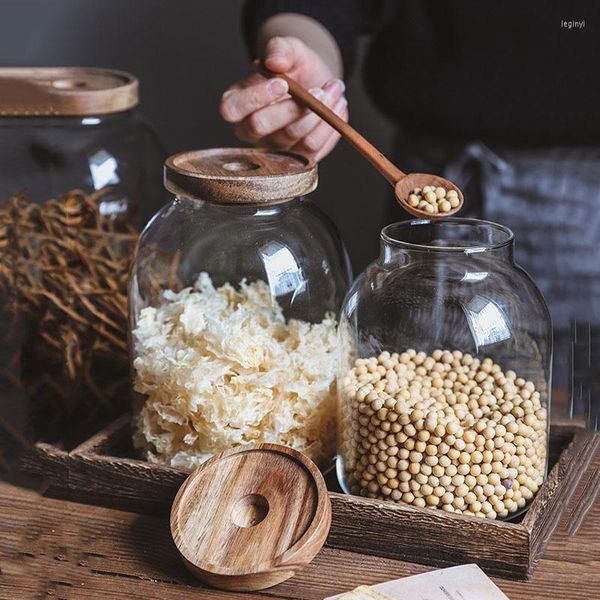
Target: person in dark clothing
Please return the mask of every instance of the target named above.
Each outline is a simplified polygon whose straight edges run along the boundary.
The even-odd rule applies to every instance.
[[[371,1],[250,0],[246,3],[243,18],[244,31],[251,56],[261,56],[272,71],[288,73],[345,119],[349,119],[343,80],[355,69],[357,39],[362,33],[371,36],[363,67],[365,85],[373,101],[398,127],[393,157],[404,170],[438,173],[457,183],[466,193],[465,214],[500,222],[512,228],[517,238],[517,261],[533,276],[549,303],[555,329],[558,381],[565,382],[569,320],[574,318],[600,325],[600,80],[597,76],[600,63],[600,4],[590,0],[571,5],[556,0],[483,3],[473,0],[454,3],[431,0]],[[320,161],[332,150],[340,137],[327,125],[295,103],[287,94],[286,81],[253,75],[231,87],[222,98],[221,113],[244,142],[297,151]],[[390,203],[390,221],[404,218],[397,207]]]

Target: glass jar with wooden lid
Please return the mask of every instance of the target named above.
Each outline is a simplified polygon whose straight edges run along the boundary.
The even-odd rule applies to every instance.
[[[513,260],[514,233],[502,225],[473,219],[450,218],[436,221],[418,220],[393,224],[382,229],[380,257],[357,278],[347,296],[340,317],[339,419],[338,478],[347,493],[465,515],[497,519],[513,518],[528,505],[544,481],[547,469],[552,349],[552,327],[546,303],[532,279]]]
[[[102,216],[145,222],[167,199],[160,189],[158,175],[164,156],[156,135],[138,113],[138,81],[133,75],[120,71],[96,68],[0,68],[0,161],[3,167],[0,173],[0,201],[21,192],[37,203],[59,198],[75,189],[98,196]]]
[[[350,280],[349,260],[334,225],[306,196],[317,187],[317,166],[296,153],[227,148],[186,152],[170,157],[165,163],[165,185],[175,198],[157,213],[141,235],[132,272],[129,297],[134,397],[134,444],[149,461],[189,469],[224,449],[253,442],[275,442],[303,451],[325,469],[335,454],[335,387],[337,315]]]

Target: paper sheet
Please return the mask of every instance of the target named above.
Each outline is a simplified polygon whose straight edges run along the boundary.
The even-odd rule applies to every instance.
[[[476,564],[468,564],[425,573],[370,586],[374,590],[388,597],[392,600],[509,600]],[[362,598],[368,599],[369,595],[363,595],[348,593],[334,596],[324,600],[358,600]]]

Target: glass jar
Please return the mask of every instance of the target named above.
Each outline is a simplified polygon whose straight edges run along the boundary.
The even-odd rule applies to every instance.
[[[100,213],[106,218],[126,220],[132,223],[143,224],[162,206],[166,198],[160,186],[160,171],[164,155],[156,135],[138,113],[138,80],[130,74],[112,70],[85,68],[1,68],[0,75],[0,160],[3,167],[0,173],[0,202],[18,193],[24,193],[28,199],[38,203],[59,198],[75,189],[98,196]]]
[[[166,160],[165,185],[176,196],[152,220],[141,235],[132,272],[129,295],[134,399],[134,444],[148,461],[189,469],[228,447],[256,441],[282,443],[303,451],[325,469],[335,454],[336,317],[351,278],[347,254],[332,222],[304,196],[317,187],[317,167],[299,155],[251,149],[218,149],[181,153]]]
[[[544,300],[530,277],[513,261],[513,232],[499,224],[471,219],[447,219],[434,221],[418,220],[393,224],[382,229],[380,257],[357,278],[343,304],[339,329],[341,355],[338,377],[338,479],[347,493],[489,518],[508,518],[521,511],[535,495],[546,475],[549,420],[552,344],[551,320]]]
[[[127,277],[140,225],[160,208],[167,196],[160,190],[161,149],[153,132],[137,114],[138,81],[127,73],[101,69],[39,68],[0,68],[0,293],[0,422],[7,423],[5,439],[13,439],[17,448],[22,440],[9,432],[20,431],[26,439],[62,443],[67,449],[128,408],[129,364],[127,345]]]

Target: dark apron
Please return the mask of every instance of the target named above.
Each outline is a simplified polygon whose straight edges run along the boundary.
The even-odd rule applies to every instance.
[[[566,385],[568,373],[567,366],[569,354],[569,323],[574,319],[594,325],[600,324],[600,147],[563,147],[528,149],[491,148],[480,142],[458,144],[420,136],[410,137],[403,134],[397,140],[395,158],[403,170],[441,173],[465,190],[465,208],[460,216],[473,216],[501,223],[511,228],[515,234],[515,259],[533,278],[547,301],[553,321],[555,337],[554,383],[562,387]],[[389,215],[390,221],[405,218],[399,208]]]

